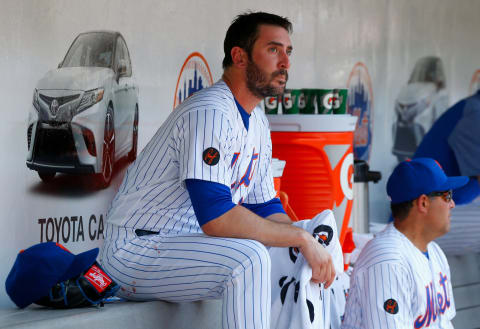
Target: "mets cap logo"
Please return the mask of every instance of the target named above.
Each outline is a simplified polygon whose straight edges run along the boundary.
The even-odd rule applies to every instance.
[[[359,62],[354,65],[347,82],[348,95],[347,106],[347,113],[358,117],[354,134],[354,151],[355,159],[360,160],[369,161],[371,150],[373,123],[373,92],[371,79],[365,64]]]
[[[187,98],[197,91],[210,86],[213,84],[213,78],[208,64],[203,55],[198,52],[193,52],[186,59],[181,69],[177,80],[177,84],[175,90],[174,103],[173,107],[174,109]]]
[[[439,166],[442,171],[444,171],[442,166],[441,165],[438,161],[434,159],[435,163]]]

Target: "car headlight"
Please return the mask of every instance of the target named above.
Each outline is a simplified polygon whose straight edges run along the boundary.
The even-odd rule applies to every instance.
[[[32,104],[33,102],[33,105],[37,111],[39,110],[38,95],[38,90],[36,89],[34,89],[33,99]]]
[[[103,99],[104,90],[103,88],[93,89],[95,90],[86,91],[84,94],[78,106],[75,114],[77,114],[87,109],[93,105],[99,102]]]

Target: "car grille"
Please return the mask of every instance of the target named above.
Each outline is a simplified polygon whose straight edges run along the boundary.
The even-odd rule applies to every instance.
[[[28,128],[27,133],[27,137],[28,149],[30,149],[31,142],[31,138],[32,134],[33,124],[31,124]]]
[[[34,154],[34,162],[53,165],[71,165],[75,163],[77,156],[72,133],[70,129],[50,129],[38,129],[35,140],[36,140]]]
[[[53,127],[65,125],[69,123],[66,121],[57,121],[49,120],[47,121],[43,121],[49,124],[51,126],[55,126]]]
[[[60,106],[61,106],[76,99],[81,95],[79,94],[77,94],[68,96],[56,97],[52,97],[41,94],[39,94],[39,97],[46,103],[47,103],[49,107],[51,103],[55,98],[58,101],[59,105]]]

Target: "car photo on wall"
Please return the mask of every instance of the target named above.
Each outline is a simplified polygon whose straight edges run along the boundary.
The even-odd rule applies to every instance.
[[[26,162],[28,168],[36,171],[43,182],[51,182],[57,173],[84,174],[94,174],[96,185],[101,188],[108,187],[111,181],[115,162],[126,156],[131,162],[136,158],[137,152],[139,111],[138,102],[139,89],[133,76],[130,56],[125,40],[119,32],[101,31],[94,31],[79,34],[75,39],[57,69],[50,70],[37,84],[33,94],[33,103],[29,113],[27,133],[28,152]]]

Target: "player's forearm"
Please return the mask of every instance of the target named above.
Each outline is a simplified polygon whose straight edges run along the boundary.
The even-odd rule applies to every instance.
[[[292,224],[292,220],[286,214],[282,213],[274,213],[276,214],[269,215],[266,219],[279,223],[290,224]]]
[[[335,270],[331,256],[325,248],[309,233],[301,228],[290,224],[280,223],[262,218],[258,216],[244,207],[237,205],[229,211],[217,218],[203,225],[202,228],[206,234],[214,236],[249,239],[252,239],[260,242],[267,246],[278,247],[297,247],[303,255],[312,269],[312,282],[316,283],[320,283],[324,282],[327,289],[335,279]]]
[[[257,240],[267,246],[284,247],[298,247],[300,248],[313,237],[302,229],[283,222],[281,223],[273,220],[267,220],[258,216],[242,206],[235,206],[231,210],[219,217],[207,223],[202,226],[203,231],[208,235],[223,237],[240,238]],[[280,216],[274,216],[275,214],[268,217],[273,216],[280,221]]]

